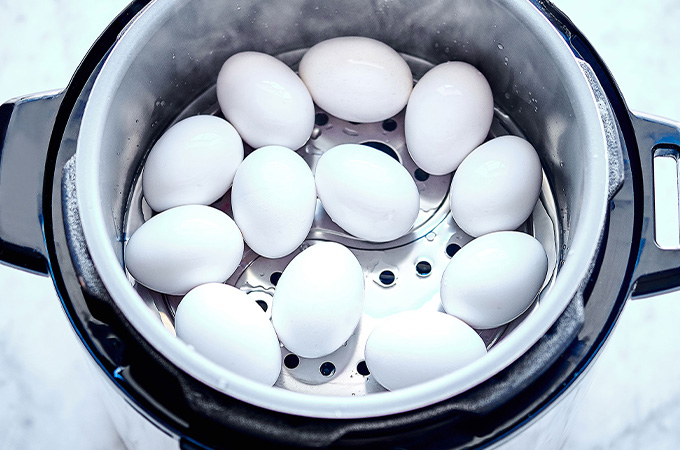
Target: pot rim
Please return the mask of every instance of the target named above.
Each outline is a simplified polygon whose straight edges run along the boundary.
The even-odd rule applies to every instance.
[[[530,1],[518,0],[504,5],[508,12],[519,17],[541,37],[549,52],[546,57],[560,61],[563,68],[563,82],[580,95],[571,99],[573,107],[583,114],[573,119],[580,121],[580,129],[587,131],[586,143],[595,157],[585,165],[584,191],[602,195],[588,195],[581,199],[578,233],[573,233],[571,245],[552,287],[538,308],[509,335],[493,347],[486,356],[451,374],[419,385],[395,391],[368,395],[363,397],[332,397],[303,394],[265,386],[231,372],[191,350],[167,330],[152,312],[131,285],[115,253],[106,230],[99,181],[101,143],[104,138],[109,99],[113,98],[134,55],[178,9],[176,2],[151,2],[131,21],[114,46],[97,77],[84,111],[76,152],[77,169],[78,205],[84,234],[93,263],[104,285],[124,315],[147,341],[174,364],[200,381],[221,392],[248,403],[279,412],[319,418],[362,418],[389,415],[428,406],[461,393],[483,382],[511,364],[537,342],[562,313],[573,297],[581,292],[593,266],[604,228],[608,207],[609,172],[607,141],[594,95],[577,59],[559,33],[542,13]]]

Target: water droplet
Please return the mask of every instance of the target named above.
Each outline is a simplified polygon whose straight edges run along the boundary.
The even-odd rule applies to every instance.
[[[504,96],[506,99],[510,99],[511,98],[510,93],[507,93],[507,91],[504,95]]]
[[[227,390],[229,387],[229,382],[227,379],[223,378],[219,378],[216,384],[218,388],[219,389],[223,391]]]
[[[437,236],[435,232],[430,232],[425,236],[428,241],[433,242],[436,237]]]
[[[359,133],[355,130],[347,127],[346,126],[343,130],[344,133],[350,136],[358,136]]]
[[[434,46],[435,49],[439,48],[439,43],[435,43]]]
[[[499,50],[503,50],[504,48],[504,46],[500,43],[498,43],[497,46]]]
[[[445,53],[449,53],[450,48],[448,46],[446,47],[445,48]]]

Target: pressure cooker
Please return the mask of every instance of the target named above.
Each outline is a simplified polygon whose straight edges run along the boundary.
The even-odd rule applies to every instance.
[[[16,99],[0,107],[0,258],[27,271],[51,275],[69,319],[108,390],[115,393],[119,410],[132,411],[183,448],[223,448],[243,441],[280,446],[365,446],[415,448],[463,448],[493,444],[516,432],[576,384],[605,342],[626,300],[676,289],[679,262],[676,250],[660,248],[655,239],[654,162],[677,158],[680,132],[675,124],[631,113],[598,54],[572,24],[553,4],[539,1],[430,2],[372,1],[215,2],[178,0],[165,2],[135,1],[124,10],[94,44],[64,91]],[[164,130],[179,119],[196,114],[217,114],[214,83],[221,64],[236,51],[255,50],[274,55],[294,68],[305,49],[327,38],[352,35],[366,36],[385,42],[403,55],[417,77],[434,64],[459,59],[473,64],[487,77],[494,93],[495,115],[491,135],[514,134],[526,137],[539,151],[545,174],[540,202],[527,229],[545,244],[552,262],[552,276],[533,308],[508,326],[484,334],[490,353],[472,365],[431,382],[394,392],[372,391],[370,377],[359,377],[351,385],[301,378],[286,366],[281,371],[291,389],[263,387],[215,365],[183,346],[172,334],[173,301],[132,284],[123,267],[124,243],[144,216],[141,206],[139,175],[146,154]],[[418,249],[434,240],[444,258],[458,231],[451,228],[445,188],[432,184],[436,207],[398,248]],[[407,259],[391,246],[356,243],[320,225],[310,238],[336,240],[359,252],[393,253],[397,269]],[[243,289],[254,272],[273,273],[282,268],[251,256],[229,281]],[[366,139],[379,142],[382,131],[366,130]],[[356,371],[352,354],[345,374]]]

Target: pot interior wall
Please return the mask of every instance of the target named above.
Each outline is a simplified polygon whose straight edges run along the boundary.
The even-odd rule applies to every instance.
[[[509,115],[540,153],[545,170],[564,211],[578,214],[578,209],[567,208],[565,195],[577,199],[583,195],[582,170],[561,171],[561,166],[578,167],[587,157],[577,111],[573,110],[559,65],[549,62],[550,49],[519,20],[497,2],[459,1],[452,2],[382,2],[344,1],[331,3],[305,1],[289,2],[191,2],[181,7],[151,38],[134,58],[111,104],[103,150],[105,173],[101,200],[110,207],[113,244],[122,262],[121,239],[126,208],[132,182],[152,144],[187,105],[214,84],[222,63],[234,53],[247,50],[260,51],[275,55],[309,47],[322,40],[338,36],[359,35],[378,39],[399,51],[435,64],[451,60],[462,60],[476,66],[489,80],[497,107]],[[563,217],[562,230],[569,230],[570,217]]]
[[[126,211],[133,184],[153,143],[186,107],[214,86],[220,67],[227,58],[236,52],[249,50],[278,55],[307,48],[323,40],[337,36],[360,35],[380,40],[402,53],[434,64],[459,59],[475,65],[489,80],[499,114],[507,114],[538,151],[557,206],[560,240],[564,245],[557,259],[565,258],[576,235],[593,235],[594,248],[599,237],[596,220],[582,221],[582,199],[601,194],[591,181],[594,176],[606,176],[606,169],[597,174],[585,163],[604,150],[598,124],[589,123],[597,116],[587,83],[580,75],[578,66],[559,36],[530,2],[513,2],[466,0],[417,2],[348,0],[329,2],[297,0],[257,2],[200,1],[179,1],[162,5],[153,3],[143,14],[158,14],[141,27],[134,20],[123,38],[137,43],[117,56],[116,65],[107,63],[99,76],[115,73],[100,91],[110,95],[97,97],[96,85],[89,102],[103,102],[95,109],[106,114],[94,118],[86,112],[84,126],[89,119],[102,121],[98,153],[99,173],[95,176],[99,189],[99,204],[110,245],[122,269]],[[580,279],[566,281],[564,290],[552,289],[551,295],[566,297],[562,309],[573,296]],[[88,217],[85,211],[83,222],[89,246]],[[116,281],[108,281],[106,273],[101,277],[110,290]],[[583,254],[582,266],[590,263],[591,254]],[[79,142],[78,152],[90,151],[83,142]],[[96,249],[92,257],[97,266]],[[78,171],[90,170],[79,165]],[[600,211],[590,211],[598,218]]]

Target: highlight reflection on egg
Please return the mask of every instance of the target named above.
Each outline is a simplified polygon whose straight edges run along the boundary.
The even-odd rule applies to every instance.
[[[420,206],[420,196],[414,181],[406,169],[398,162],[380,151],[364,145],[350,144],[343,144],[332,148],[324,153],[317,163],[315,175],[317,192],[324,208],[332,220],[345,230],[356,237],[375,242],[384,242],[394,240],[408,233],[417,218]]]
[[[415,310],[399,313],[388,317],[375,328],[367,340],[365,352],[366,363],[374,379],[389,391],[416,385],[451,373],[471,363],[486,354],[486,347],[479,335],[465,323],[454,317],[440,312]]]
[[[177,206],[193,204],[209,205],[224,195],[231,185],[237,169],[243,158],[243,145],[240,137],[232,125],[220,118],[213,116],[193,116],[180,121],[168,129],[154,145],[146,160],[142,179],[144,196],[151,209],[159,212]]]
[[[461,319],[476,329],[486,329],[498,327],[511,321],[521,314],[530,306],[545,280],[548,264],[546,253],[540,242],[530,235],[513,231],[503,231],[484,235],[467,244],[452,257],[444,273],[441,284],[441,300],[446,312]]]
[[[287,148],[279,146],[267,146],[256,150],[247,157],[240,166],[235,176],[231,194],[232,207],[234,218],[242,233],[247,244],[257,253],[268,258],[279,258],[289,254],[302,244],[311,228],[315,213],[317,196],[313,175],[308,165],[298,154]]]
[[[457,61],[443,63],[429,70],[416,84],[407,104],[405,119],[405,133],[407,146],[409,153],[418,166],[430,174],[443,175],[454,171],[465,157],[484,141],[489,131],[493,117],[493,97],[491,89],[485,77],[472,65]]]
[[[234,125],[244,141],[254,148],[270,145],[279,145],[294,149],[300,148],[310,137],[314,124],[314,108],[311,96],[301,79],[284,63],[272,56],[262,53],[249,51],[235,54],[226,61],[220,70],[217,81],[217,95],[220,107],[226,119]]]
[[[353,36],[346,36],[329,39],[316,44],[307,51],[300,62],[299,69],[300,76],[309,90],[316,104],[332,115],[347,121],[365,123],[382,121],[399,113],[407,103],[413,84],[411,70],[405,61],[394,49],[379,41],[365,37]]]
[[[313,358],[328,355],[340,347],[351,336],[358,324],[362,313],[364,297],[364,277],[362,267],[350,250],[340,244],[329,242],[320,242],[304,250],[291,261],[283,272],[277,284],[273,299],[272,322],[281,342],[291,351],[302,357]]]
[[[212,207],[200,205],[187,205],[169,209],[154,216],[137,229],[130,238],[125,248],[125,264],[130,273],[138,282],[158,292],[176,295],[182,295],[198,285],[210,282],[223,282],[235,271],[242,257],[244,246],[241,234],[233,220],[223,212]]]
[[[509,231],[517,229],[531,215],[540,194],[542,179],[542,171],[539,158],[534,148],[528,141],[516,136],[502,136],[484,143],[465,158],[453,176],[450,193],[450,205],[452,214],[457,224],[469,235],[476,236],[496,231]]]
[[[175,317],[175,326],[177,335],[181,340],[190,345],[199,353],[216,363],[240,375],[270,386],[276,382],[281,368],[281,353],[278,339],[271,323],[261,308],[242,291],[232,286],[218,283],[209,283],[198,286],[185,295],[178,306]]]

